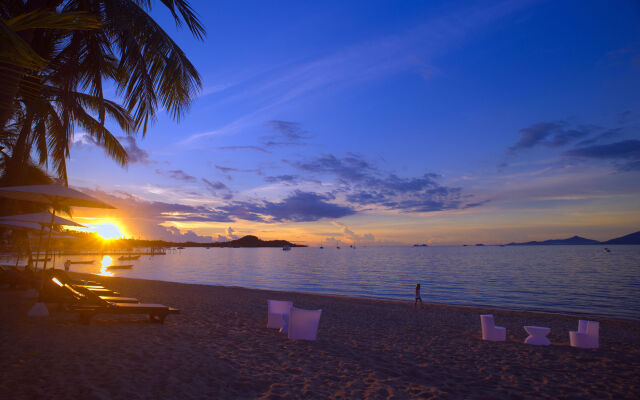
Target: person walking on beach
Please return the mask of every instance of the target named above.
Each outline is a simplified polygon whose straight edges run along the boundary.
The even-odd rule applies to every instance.
[[[419,300],[421,306],[421,310],[423,307],[423,303],[421,298],[420,291],[421,287],[419,283],[417,283],[415,289],[415,293],[414,310],[416,307]]]

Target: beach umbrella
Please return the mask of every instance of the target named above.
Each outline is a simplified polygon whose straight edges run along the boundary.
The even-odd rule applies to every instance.
[[[42,203],[52,208],[50,225],[53,225],[55,220],[55,212],[57,208],[66,207],[82,207],[105,208],[113,209],[114,207],[81,192],[61,185],[32,185],[26,186],[0,187],[0,197],[33,202]],[[45,316],[49,314],[43,302],[37,302],[27,315],[31,316]],[[47,260],[51,236],[51,230],[49,230],[45,254],[45,258],[43,270],[46,270]]]
[[[61,226],[69,226],[86,227],[82,225],[71,220],[67,219],[57,216],[53,216],[53,223],[51,225],[52,213],[46,211],[44,212],[27,214],[13,215],[6,216],[0,217],[0,221],[11,221],[30,222],[38,224],[42,226],[48,226],[52,225]]]
[[[0,220],[0,227],[9,228],[7,229],[26,231],[36,231],[35,234],[40,234],[39,231],[43,229],[39,224],[30,222],[15,221],[5,220]],[[50,229],[44,228],[45,233],[48,233]]]
[[[12,221],[33,222],[41,226],[41,232],[44,232],[45,226],[51,228],[55,225],[56,226],[64,225],[75,226],[86,228],[85,226],[71,220],[54,215],[47,211],[29,214],[9,215],[0,218],[0,222],[5,221]],[[40,246],[42,243],[42,234],[38,241],[38,246],[36,250],[36,260],[34,268],[38,269],[38,259],[40,256]],[[53,219],[53,225],[51,222]]]
[[[55,215],[56,208],[67,207],[80,207],[103,208],[113,209],[115,208],[82,192],[60,185],[30,185],[27,186],[0,187],[0,197],[4,197],[12,199],[41,203],[45,204],[52,208],[51,219],[49,225],[54,225]],[[48,253],[51,235],[48,236],[43,269],[46,269],[46,254]]]
[[[26,214],[3,216],[5,217],[0,217],[0,222],[5,221],[13,221],[30,222],[38,224],[41,226],[41,232],[44,231],[45,226],[52,228],[52,226],[59,226],[63,225],[70,226],[84,227],[84,226],[68,219],[53,215],[50,212],[46,211],[45,212]],[[37,269],[40,248],[41,248],[41,244],[42,234],[38,240],[36,260],[34,267]]]

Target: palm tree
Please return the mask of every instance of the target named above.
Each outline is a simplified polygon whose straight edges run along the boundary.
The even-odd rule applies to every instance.
[[[141,130],[145,134],[149,123],[153,121],[160,103],[176,119],[181,118],[201,84],[198,73],[182,51],[147,13],[151,8],[151,0],[34,0],[25,2],[21,0],[8,0],[0,6],[0,40],[8,26],[40,60],[27,51],[14,53],[13,60],[0,51],[0,77],[6,69],[12,73],[4,74],[5,86],[16,90],[4,90],[0,96],[0,140],[15,136],[11,162],[5,164],[10,172],[18,170],[35,152],[40,164],[45,166],[50,158],[59,177],[66,181],[66,160],[69,156],[69,143],[75,127],[80,126],[121,165],[126,165],[127,159],[126,152],[116,138],[105,126],[106,115],[111,117],[126,134],[133,134]],[[169,9],[178,25],[186,24],[196,38],[203,39],[204,29],[186,0],[160,0]],[[123,106],[104,98],[103,85],[110,80],[124,102]],[[70,29],[59,20],[64,17],[75,18],[80,29]],[[25,14],[34,21],[40,16],[40,23],[24,23]],[[42,20],[46,17],[53,28],[47,28]],[[99,28],[95,28],[95,18],[100,22]],[[54,8],[43,11],[42,5]],[[14,124],[13,132],[7,128]]]

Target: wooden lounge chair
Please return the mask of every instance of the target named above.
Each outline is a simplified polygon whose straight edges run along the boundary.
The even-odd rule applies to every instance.
[[[139,303],[140,301],[136,298],[119,296],[103,295],[98,292],[79,286],[75,285],[71,285],[73,288],[86,295],[87,297],[96,296],[103,300],[113,303]]]
[[[94,282],[84,281],[79,280],[70,278],[64,271],[59,270],[55,270],[50,273],[50,276],[58,279],[61,283],[66,284],[72,286],[77,289],[85,289],[94,293],[100,296],[113,297],[122,297],[119,293],[113,290],[107,288],[98,282]]]
[[[98,314],[148,314],[150,322],[163,323],[167,315],[179,313],[178,309],[159,304],[133,303],[116,303],[108,301],[93,293],[83,293],[71,286],[62,283],[54,277],[54,282],[62,288],[68,291],[68,293],[76,299],[76,302],[69,305],[67,309],[78,314],[79,318],[82,323],[89,324],[92,317]]]

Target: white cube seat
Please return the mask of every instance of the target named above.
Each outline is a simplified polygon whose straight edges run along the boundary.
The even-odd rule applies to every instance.
[[[587,348],[599,348],[599,322],[595,321],[579,320],[578,331],[569,331],[570,340],[570,344],[572,347]]]
[[[288,339],[316,340],[317,332],[322,311],[321,309],[317,310],[306,310],[292,307],[289,314],[288,321]]]
[[[506,341],[506,328],[497,326],[495,324],[493,315],[481,315],[482,339],[489,341]]]
[[[285,322],[283,315],[288,314],[293,306],[293,302],[289,301],[273,300],[268,300],[268,320],[267,327],[272,328],[281,329]]]

